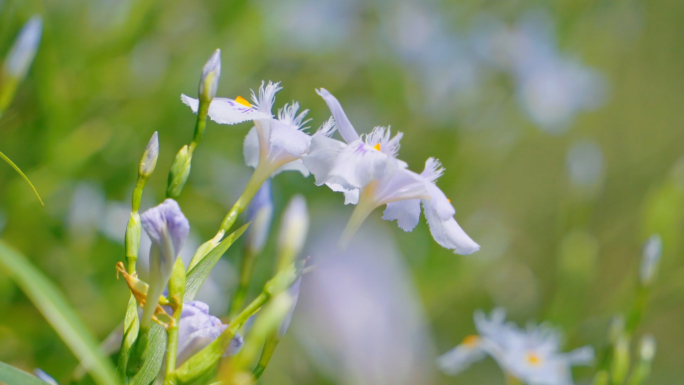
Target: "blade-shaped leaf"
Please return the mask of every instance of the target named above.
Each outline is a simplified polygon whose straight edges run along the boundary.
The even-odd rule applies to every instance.
[[[57,286],[50,281],[19,252],[0,239],[0,263],[48,321],[66,344],[89,372],[97,383],[101,385],[114,385],[118,384],[113,367],[100,349],[96,340],[72,307],[66,300]]]
[[[213,249],[195,266],[187,273],[186,290],[184,297],[184,302],[192,301],[200,288],[219,259],[228,249],[246,230],[249,224],[245,224],[234,232],[226,237]],[[133,380],[131,385],[148,385],[156,378],[161,368],[166,348],[166,334],[164,328],[153,322],[150,330],[148,359]]]
[[[3,383],[7,385],[48,385],[47,383],[38,378],[15,367],[2,362],[0,362],[0,383]]]
[[[32,183],[28,178],[21,170],[18,166],[11,161],[6,155],[1,152],[0,153],[0,158],[1,158],[7,162],[16,172],[20,174],[26,182],[30,185],[41,204],[41,205],[45,205],[44,204],[36,189]]]

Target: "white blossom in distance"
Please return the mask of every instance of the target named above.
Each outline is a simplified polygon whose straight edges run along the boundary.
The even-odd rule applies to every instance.
[[[454,218],[455,211],[449,200],[435,184],[436,180],[443,174],[443,169],[438,161],[433,158],[427,160],[424,171],[420,174],[408,170],[408,164],[396,158],[402,133],[398,133],[392,138],[389,128],[377,127],[369,134],[360,136],[353,127],[336,98],[323,88],[317,91],[327,103],[332,113],[336,125],[345,142],[335,140],[326,135],[313,135],[308,154],[303,157],[303,161],[314,176],[318,185],[326,184],[334,191],[345,192],[345,204],[357,204],[348,229],[355,230],[372,210],[386,204],[383,220],[397,220],[399,226],[406,231],[413,231],[419,220],[421,202],[433,237],[439,244],[459,254],[467,255],[479,250],[479,246],[463,231]],[[346,230],[343,243],[348,241],[349,234]]]
[[[282,171],[292,170],[301,172],[305,176],[309,175],[308,169],[302,164],[301,157],[308,151],[311,138],[304,130],[304,125],[309,121],[304,119],[309,110],[299,111],[299,104],[295,102],[287,104],[278,110],[277,117],[272,115],[272,110],[276,93],[281,90],[280,83],[262,82],[258,95],[252,90],[252,103],[239,96],[235,99],[221,98],[214,98],[210,105],[208,114],[211,119],[220,124],[235,124],[247,121],[254,121],[254,126],[245,137],[244,148],[244,155],[246,164],[256,169],[258,166],[270,175],[274,175]],[[199,101],[183,94],[180,99],[196,113],[199,106]]]
[[[42,18],[38,15],[34,15],[23,27],[8,54],[5,64],[5,72],[11,77],[19,79],[23,79],[26,75],[35,57],[42,35]]]
[[[529,325],[524,331],[511,323],[505,323],[505,311],[499,307],[493,311],[490,318],[480,311],[476,312],[474,318],[479,335],[466,337],[463,343],[438,358],[438,365],[443,372],[450,375],[455,375],[473,363],[489,355],[495,359],[504,372],[529,385],[573,385],[571,366],[590,364],[594,359],[594,353],[591,347],[586,346],[567,353],[560,352],[560,335],[554,330],[544,325]]]

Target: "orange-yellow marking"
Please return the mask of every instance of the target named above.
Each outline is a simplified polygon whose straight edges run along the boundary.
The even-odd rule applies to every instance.
[[[376,150],[379,151],[381,150],[381,146],[379,142],[378,144],[377,144],[374,146],[372,147]]]
[[[533,352],[529,352],[528,354],[527,352],[526,358],[529,364],[534,366],[538,366],[541,365],[542,361],[541,357],[535,353]]]
[[[480,338],[479,336],[475,335],[469,335],[464,339],[462,343],[467,346],[467,347],[472,349],[478,345]]]
[[[247,100],[240,96],[237,96],[235,99],[236,102],[250,108],[253,106]]]

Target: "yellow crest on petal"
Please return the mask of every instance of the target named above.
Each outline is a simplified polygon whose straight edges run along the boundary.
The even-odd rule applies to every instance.
[[[240,96],[237,96],[235,99],[236,102],[245,106],[251,108],[252,106],[246,99]]]
[[[381,147],[380,143],[378,143],[372,147],[374,148],[374,149],[378,151],[381,151]]]

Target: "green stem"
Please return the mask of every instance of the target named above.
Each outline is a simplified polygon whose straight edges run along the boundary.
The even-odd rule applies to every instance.
[[[174,383],[174,372],[176,368],[177,349],[178,343],[178,333],[179,335],[178,326],[178,321],[167,330],[167,351],[166,360],[167,358],[166,371],[163,385],[169,385]],[[175,312],[180,314],[180,308]],[[174,314],[174,319],[176,318]]]
[[[211,100],[207,101],[203,101],[201,97],[200,98],[196,123],[192,141],[189,147],[189,153],[191,156],[194,150],[200,142],[203,136],[206,126],[207,117],[210,104]]]
[[[353,212],[347,224],[339,241],[338,246],[342,249],[346,249],[349,243],[365,220],[368,217],[375,207],[369,203],[363,202],[360,200]]]
[[[222,222],[219,232],[223,231],[224,233],[228,231],[236,221],[239,214],[244,211],[261,186],[274,171],[268,162],[261,162],[255,170],[245,188],[242,194],[230,210]]]
[[[273,355],[276,348],[280,341],[280,338],[276,330],[269,338],[263,348],[259,361],[253,372],[254,379],[257,380],[263,373],[265,369],[269,363]]]
[[[249,248],[246,248],[243,255],[241,267],[239,283],[232,300],[229,315],[231,319],[238,314],[244,303],[248,291],[256,260],[257,255]]]

